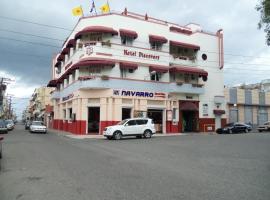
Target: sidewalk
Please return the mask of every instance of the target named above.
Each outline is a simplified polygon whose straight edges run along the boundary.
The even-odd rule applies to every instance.
[[[71,133],[63,131],[53,129],[49,129],[48,132],[49,132],[66,137],[74,139],[104,139],[106,138],[102,135],[75,135]],[[215,135],[217,134],[213,132],[205,133],[194,132],[190,133],[180,133],[162,134],[154,134],[153,137],[164,137],[177,136],[194,135]]]

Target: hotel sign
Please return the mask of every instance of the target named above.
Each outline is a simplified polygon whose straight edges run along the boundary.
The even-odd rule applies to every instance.
[[[166,93],[156,92],[152,92],[138,91],[122,90],[113,90],[113,95],[117,96],[132,97],[136,97],[153,98],[166,98]]]
[[[62,97],[62,100],[63,102],[68,100],[74,97],[74,94],[69,94],[68,96]]]
[[[125,49],[123,53],[124,53],[124,55],[128,56],[132,56],[142,58],[146,58],[155,60],[159,60],[160,58],[160,56],[158,55],[144,53],[140,51],[133,51],[127,50]]]

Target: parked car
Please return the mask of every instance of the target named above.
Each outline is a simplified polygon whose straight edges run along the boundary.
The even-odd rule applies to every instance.
[[[2,140],[5,138],[1,137],[0,137],[0,160],[2,157]]]
[[[227,124],[222,128],[217,129],[216,132],[219,134],[225,133],[229,134],[236,133],[244,132],[247,133],[252,129],[251,126],[243,123],[231,123]]]
[[[47,129],[45,125],[44,125],[42,121],[32,121],[32,122],[29,129],[30,129],[31,134],[32,133],[34,132],[47,133]]]
[[[123,137],[130,136],[134,136],[147,138],[151,138],[154,133],[155,135],[156,131],[154,125],[153,120],[148,118],[134,118],[130,119],[126,119],[120,122],[116,125],[107,127],[104,130],[103,135],[109,139],[113,139],[118,140],[122,138]]]
[[[25,130],[28,130],[30,128],[31,122],[32,121],[26,121],[25,124]]]
[[[270,131],[270,121],[266,122],[262,125],[259,125],[257,128],[257,129],[259,132],[266,131]]]
[[[8,130],[5,120],[0,119],[0,133],[6,133],[4,134],[8,133]]]
[[[5,120],[8,131],[10,131],[14,129],[15,125],[13,121],[14,120],[6,120],[6,122]]]

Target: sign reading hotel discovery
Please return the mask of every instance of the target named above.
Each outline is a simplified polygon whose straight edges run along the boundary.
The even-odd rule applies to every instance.
[[[153,98],[166,98],[166,93],[156,92],[135,91],[125,90],[113,90],[113,95],[117,96],[132,97],[136,97]]]
[[[158,55],[148,54],[138,51],[130,51],[125,49],[124,51],[124,55],[137,57],[142,58],[146,58],[155,60],[159,60],[160,58],[160,56]]]

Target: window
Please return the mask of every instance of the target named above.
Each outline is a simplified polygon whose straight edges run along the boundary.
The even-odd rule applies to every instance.
[[[72,108],[68,108],[68,119],[72,119]]]
[[[102,34],[98,33],[91,33],[89,36],[89,41],[102,41]]]
[[[148,120],[136,120],[138,126],[139,125],[143,125],[147,124]]]
[[[137,125],[135,120],[131,120],[127,122],[128,127],[129,126],[132,126]]]
[[[66,111],[67,110],[63,109],[63,119],[66,119]]]
[[[126,78],[127,74],[126,70],[125,69],[121,69],[121,78]]]
[[[130,37],[124,36],[122,36],[121,39],[121,43],[122,45],[126,45],[130,46],[134,43],[133,42],[134,39]]]
[[[159,52],[162,48],[162,43],[158,42],[151,42],[150,45],[151,45],[151,49],[155,50],[159,50]]]
[[[173,121],[176,121],[177,119],[177,108],[173,108],[173,112],[172,115]]]
[[[89,70],[89,75],[93,76],[98,75],[102,74],[101,73],[101,69],[99,68],[90,67]]]
[[[189,76],[190,75],[186,74],[185,73],[184,78],[185,83],[189,83]]]
[[[155,74],[150,74],[151,76],[151,80],[154,81],[160,81],[161,75],[161,73],[153,73]]]

